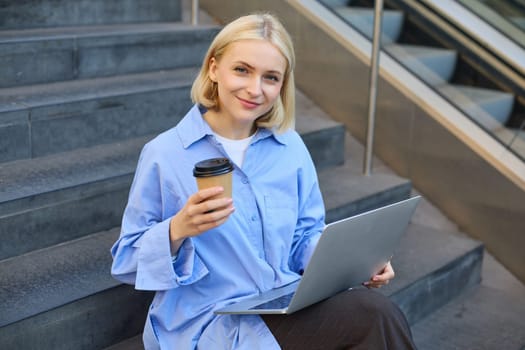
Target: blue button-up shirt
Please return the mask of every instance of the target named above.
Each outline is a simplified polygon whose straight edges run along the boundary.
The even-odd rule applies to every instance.
[[[323,230],[325,210],[313,162],[300,136],[293,129],[279,135],[268,129],[259,129],[248,147],[242,169],[235,166],[233,173],[233,199],[236,210],[223,225],[195,237],[185,239],[174,263],[170,254],[169,221],[185,204],[189,196],[198,190],[192,171],[194,164],[202,159],[228,156],[201,115],[202,111],[196,104],[177,126],[163,133],[145,145],[141,153],[123,218],[121,236],[111,249],[113,257],[112,275],[125,283],[134,284],[136,289],[156,291],[148,316],[147,323],[162,349],[280,349],[278,344],[260,317],[255,315],[214,315],[214,309],[244,297],[287,284],[299,278]]]

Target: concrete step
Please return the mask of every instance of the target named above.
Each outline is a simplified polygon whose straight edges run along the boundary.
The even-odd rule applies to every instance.
[[[353,6],[340,6],[334,8],[334,11],[347,21],[350,25],[356,29],[369,39],[373,39],[374,9],[372,8]],[[384,9],[383,12],[381,31],[381,43],[384,44],[396,42],[401,34],[404,18],[403,12],[395,10]]]
[[[326,221],[330,222],[339,220],[359,212],[363,212],[377,207],[378,203],[385,205],[409,198],[412,186],[409,180],[394,175],[378,173],[371,176],[364,176],[351,164],[344,164],[344,165],[323,170],[318,172],[318,175],[325,204],[329,209],[326,214]],[[367,198],[363,201],[361,198]]]
[[[456,51],[452,50],[422,46],[395,44],[385,45],[384,50],[401,62],[404,66],[430,85],[434,86],[443,84],[449,82],[453,75],[456,65],[457,55]]]
[[[124,286],[112,279],[109,273],[111,259],[109,248],[120,232],[116,229],[91,235],[87,237],[0,262],[0,269],[2,276],[2,288],[0,292],[3,301],[0,307],[0,349],[100,349],[132,336],[143,327],[145,316],[153,294],[134,291],[131,286]]]
[[[0,90],[0,162],[39,157],[65,151],[107,143],[122,141],[126,139],[162,131],[176,124],[192,104],[189,95],[189,91],[197,70],[196,68],[180,68],[175,70],[146,73],[19,87]]]
[[[3,302],[1,306],[0,327],[5,326],[85,297],[90,295],[120,285],[108,273],[111,262],[110,247],[117,240],[120,230],[116,229],[111,231],[105,231],[65,243],[12,258],[0,261],[0,269],[2,273],[2,298]]]
[[[142,331],[144,321],[144,317],[151,294],[147,293],[130,294],[129,288],[123,287],[109,275],[111,260],[109,250],[119,233],[118,228],[89,235],[81,238],[0,261],[0,274],[5,282],[0,292],[0,298],[3,302],[0,311],[0,348],[11,349],[33,348],[37,342],[40,347],[56,349],[99,348],[103,344],[107,347]],[[338,182],[345,190],[347,202],[351,202],[354,209],[349,215],[356,214],[367,208],[377,207],[390,203],[395,196],[402,199],[398,194],[399,183],[408,182],[395,176],[381,176],[379,180],[373,181],[374,175],[369,178],[349,173],[335,166],[332,170],[332,176],[321,179],[321,189],[331,188],[332,184],[325,182]],[[366,186],[371,182],[379,182],[383,187],[383,196],[377,196],[376,188]],[[332,212],[340,209],[331,202],[327,202],[327,215],[335,216]],[[118,300],[111,313],[107,308],[109,299]],[[88,316],[81,305],[90,304]],[[101,332],[101,328],[111,324],[107,331]],[[389,185],[394,194],[387,195]],[[75,329],[70,333],[64,333],[64,329]],[[108,343],[108,338],[113,338],[113,343]],[[123,293],[122,302],[118,296]],[[130,303],[127,309],[124,303]]]
[[[484,286],[480,286],[463,292],[460,296],[418,323],[414,325],[412,329],[415,342],[419,350],[444,350],[467,349],[487,350],[498,349],[524,349],[525,343],[525,324],[522,319],[525,312],[525,295],[515,296],[507,292]]]
[[[144,345],[142,339],[142,334],[137,334],[139,335],[134,336],[123,341],[112,345],[112,346],[106,348],[103,350],[142,350],[144,349]]]
[[[141,146],[150,138],[143,137],[116,144],[100,146],[37,159],[0,164],[0,177],[2,184],[0,191],[0,230],[6,243],[0,246],[0,260],[46,247],[119,225]]]
[[[410,225],[398,249],[395,253],[392,262],[397,272],[396,277],[389,285],[380,290],[388,296],[401,307],[411,325],[435,311],[456,297],[463,291],[480,283],[484,247],[482,243],[463,235],[414,223]]]
[[[0,31],[0,76],[2,76],[0,87],[8,87],[105,76],[152,71],[199,65],[213,37],[218,32],[218,26],[196,26],[180,23],[153,23],[89,26],[75,27]]]
[[[343,124],[336,122],[329,118],[319,118],[325,113],[299,90],[296,90],[296,122],[295,129],[301,136],[307,146],[318,171],[334,166],[343,164],[345,156],[344,151],[346,129]]]
[[[445,84],[436,88],[438,91],[450,100],[465,113],[482,125],[492,130],[506,124],[509,118],[513,108],[514,100],[513,94],[484,88],[470,86]]]
[[[140,150],[145,143],[156,134],[149,134],[115,143],[99,145],[51,155],[34,159],[21,160],[0,164],[0,231],[4,233],[5,244],[0,245],[0,259],[6,258],[56,244],[119,225]],[[297,128],[311,153],[317,168],[324,169],[341,164],[344,157],[344,127],[339,123],[329,120],[314,118],[315,110],[301,107],[297,110],[304,112],[297,120]],[[305,100],[299,96],[298,102]],[[409,184],[405,190],[411,190]]]
[[[168,1],[158,0],[114,0],[110,1],[102,0],[25,0],[23,1],[3,1],[1,10],[0,23],[0,29],[23,28],[46,27],[119,23],[130,23],[164,21],[179,21],[181,17],[181,0]]]

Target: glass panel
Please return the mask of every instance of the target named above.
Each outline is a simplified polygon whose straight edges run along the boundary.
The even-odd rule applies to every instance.
[[[413,73],[462,112],[473,121],[523,160],[525,160],[525,122],[524,113],[520,112],[521,107],[516,108],[517,100],[514,94],[501,91],[482,86],[472,86],[468,80],[476,80],[476,77],[458,77],[458,64],[462,64],[459,70],[465,70],[465,61],[461,62],[458,53],[454,50],[436,46],[434,41],[430,46],[425,42],[419,43],[415,40],[405,38],[395,23],[403,20],[401,11],[393,11],[385,7],[383,14],[381,48],[407,69]],[[372,41],[374,2],[362,0],[351,2],[356,5],[345,5],[348,1],[340,0],[321,0],[322,3],[364,36]],[[405,29],[412,33],[417,28],[413,27],[406,28],[408,23],[404,22]],[[462,2],[482,3],[474,0],[461,0]],[[514,116],[517,121],[508,122]]]
[[[505,34],[515,42],[525,48],[525,0],[457,0],[462,4],[468,8],[494,27]]]
[[[509,146],[514,152],[518,154],[524,159],[525,159],[525,122],[523,122],[520,128],[512,129],[510,129],[512,137],[508,142]]]

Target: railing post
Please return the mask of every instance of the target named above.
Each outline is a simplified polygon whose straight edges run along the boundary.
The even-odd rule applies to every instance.
[[[368,121],[366,133],[366,140],[364,162],[363,171],[364,175],[370,175],[372,166],[373,144],[374,140],[375,118],[377,90],[377,85],[379,62],[379,58],[381,35],[381,27],[383,7],[383,0],[375,0],[374,18],[373,39],[372,46],[370,80],[369,100],[368,111]]]
[[[197,0],[192,0],[192,6],[191,21],[192,25],[198,25],[199,9],[199,1]]]

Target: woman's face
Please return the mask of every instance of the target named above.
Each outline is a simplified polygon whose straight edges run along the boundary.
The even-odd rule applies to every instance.
[[[285,58],[275,46],[266,40],[242,40],[230,44],[219,61],[212,57],[210,62],[209,75],[211,80],[218,84],[219,110],[221,117],[229,118],[234,125],[243,124],[252,127],[255,120],[270,110],[279,96],[282,86],[287,63]]]

